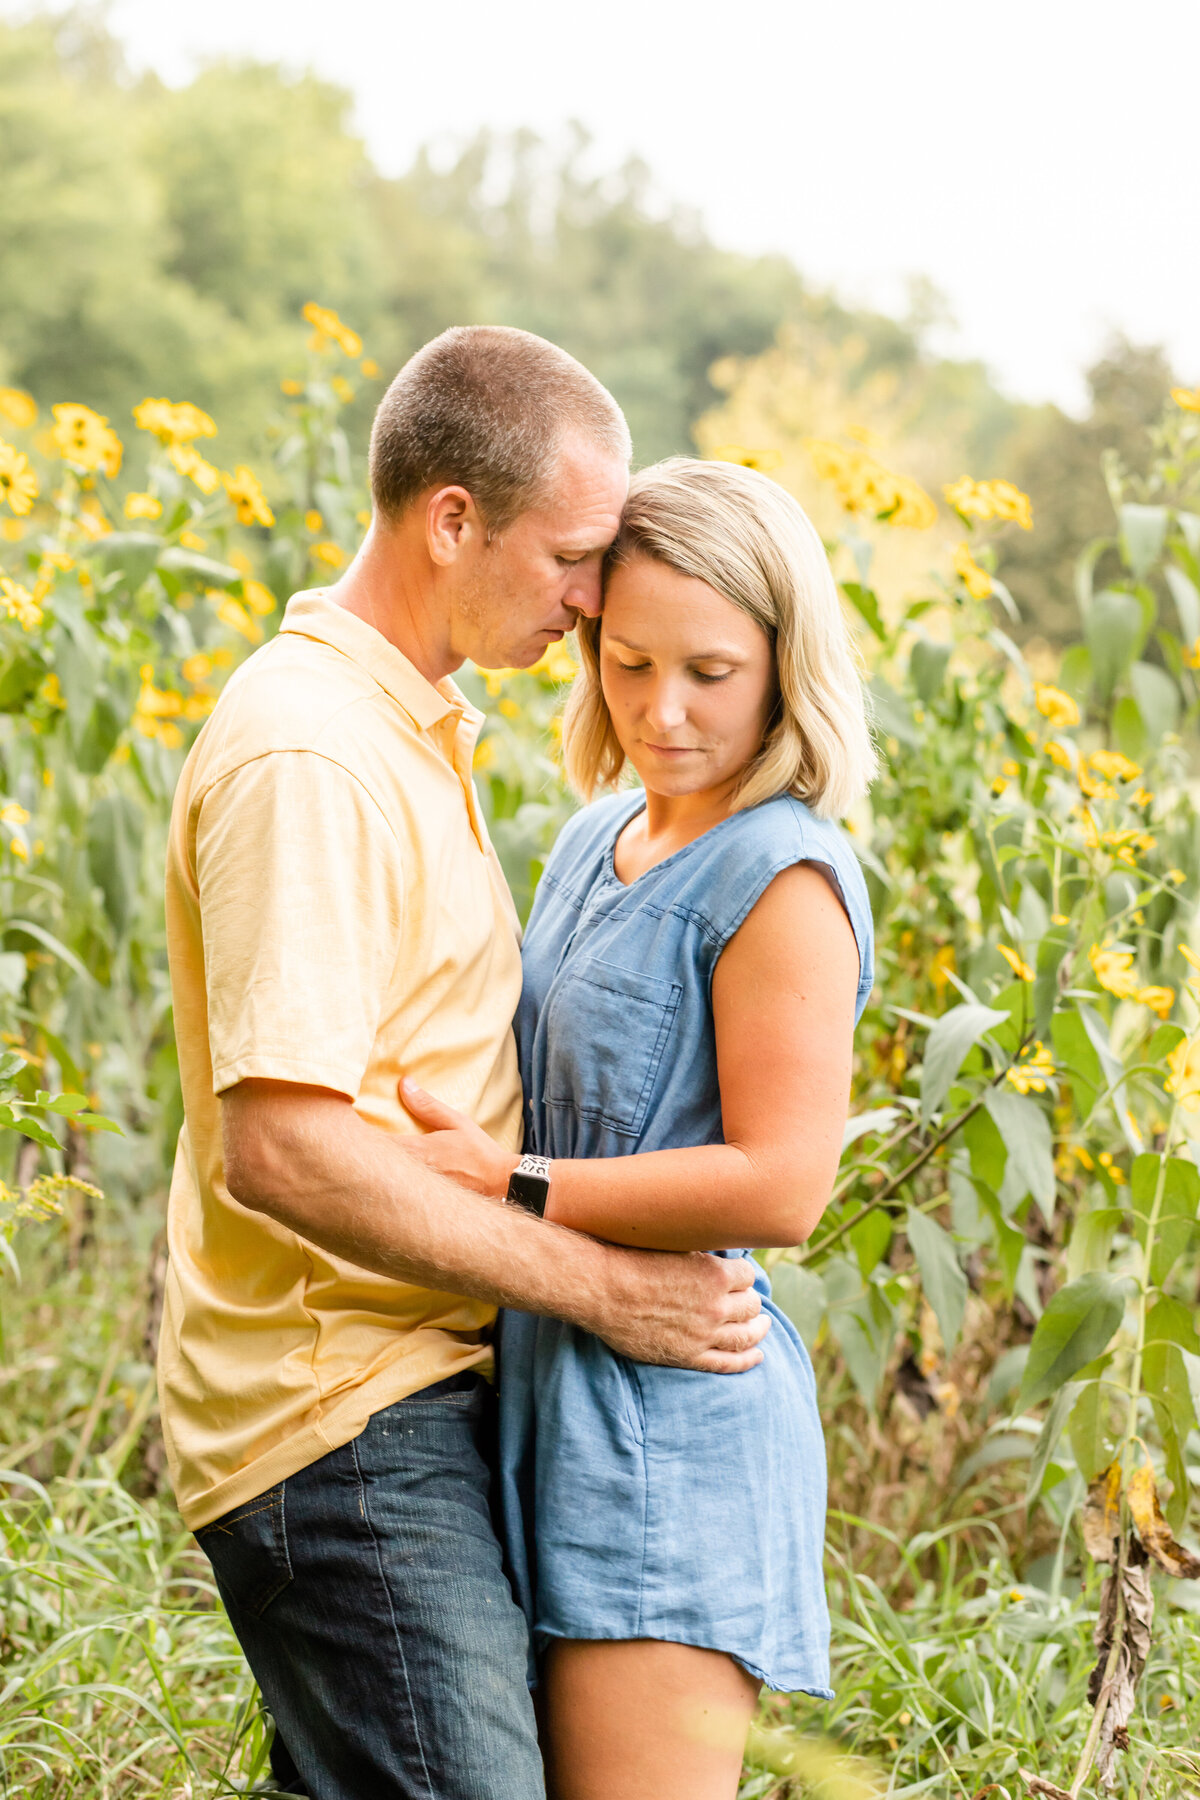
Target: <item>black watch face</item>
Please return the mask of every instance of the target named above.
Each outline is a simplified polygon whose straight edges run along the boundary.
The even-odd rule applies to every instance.
[[[545,1176],[524,1174],[518,1171],[511,1177],[509,1189],[509,1199],[539,1217],[543,1216],[550,1183]]]

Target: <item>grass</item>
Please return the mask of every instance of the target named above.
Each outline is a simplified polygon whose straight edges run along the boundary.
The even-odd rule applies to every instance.
[[[158,1219],[156,1209],[107,1205],[91,1242],[64,1225],[30,1228],[18,1242],[24,1282],[2,1287],[5,1335],[0,1385],[0,1549],[0,1795],[42,1800],[202,1800],[260,1789],[266,1781],[266,1723],[202,1558],[163,1488],[146,1330]],[[994,1782],[997,1800],[1023,1795],[1019,1766],[1067,1785],[1086,1723],[1095,1587],[1083,1586],[1072,1521],[1078,1496],[1068,1475],[1026,1524],[1021,1458],[982,1464],[967,1484],[955,1485],[966,1451],[1003,1417],[1003,1398],[992,1395],[997,1344],[981,1348],[990,1324],[982,1309],[952,1374],[962,1404],[920,1419],[900,1403],[876,1423],[854,1402],[835,1363],[818,1368],[830,1424],[832,1510],[828,1561],[837,1699],[828,1703],[769,1697],[751,1740],[741,1800],[781,1800],[807,1793],[829,1800],[925,1794],[970,1799]],[[1141,1800],[1200,1795],[1194,1712],[1200,1681],[1200,1640],[1179,1583],[1177,1595],[1160,1594],[1156,1636],[1117,1792]]]

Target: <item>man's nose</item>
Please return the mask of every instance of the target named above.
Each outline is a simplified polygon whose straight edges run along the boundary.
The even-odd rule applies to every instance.
[[[599,566],[591,567],[585,572],[581,565],[564,598],[564,604],[586,617],[598,617],[602,610],[602,576]]]

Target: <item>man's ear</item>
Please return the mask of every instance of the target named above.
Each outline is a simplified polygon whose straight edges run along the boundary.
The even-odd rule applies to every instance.
[[[471,494],[462,486],[447,486],[438,489],[429,497],[426,509],[426,529],[427,545],[431,559],[440,566],[450,566],[477,540],[482,543],[486,536],[482,520]]]

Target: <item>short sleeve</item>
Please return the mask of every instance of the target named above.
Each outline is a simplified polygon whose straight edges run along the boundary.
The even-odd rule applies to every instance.
[[[402,849],[381,809],[361,782],[339,764],[314,751],[287,751],[261,757],[220,780],[204,795],[196,822],[195,847],[214,1093],[220,1093],[247,1078],[270,1078],[323,1086],[356,1097],[368,1062],[400,949],[404,882]]]

